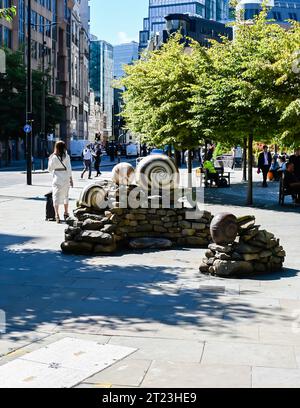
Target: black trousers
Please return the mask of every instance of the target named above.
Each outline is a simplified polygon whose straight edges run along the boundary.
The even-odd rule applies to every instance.
[[[83,171],[81,176],[82,178],[87,171],[89,174],[89,178],[91,178],[92,172],[92,164],[91,160],[84,160],[84,171]]]
[[[101,174],[100,170],[101,160],[95,160],[94,166],[96,173],[97,171],[97,176]]]
[[[264,165],[262,169],[263,177],[263,185],[266,186],[267,184],[267,178],[269,171],[270,167],[265,165],[265,167]]]

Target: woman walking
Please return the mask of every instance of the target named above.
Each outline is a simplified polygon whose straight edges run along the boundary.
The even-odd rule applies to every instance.
[[[72,172],[70,158],[67,152],[66,144],[62,141],[60,141],[55,144],[54,153],[50,156],[49,161],[48,170],[53,176],[53,201],[55,212],[56,222],[60,224],[59,207],[60,205],[64,204],[64,219],[67,219],[69,216],[68,208],[69,204],[69,190],[73,185]]]

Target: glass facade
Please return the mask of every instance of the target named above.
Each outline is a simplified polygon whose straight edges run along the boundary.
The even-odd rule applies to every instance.
[[[286,23],[290,20],[300,21],[300,0],[294,0],[293,2],[289,1],[283,1],[285,0],[278,1],[274,0],[274,6],[269,8],[270,10],[268,14],[268,18],[276,21],[280,23]],[[261,7],[260,9],[261,2],[258,0],[256,2],[249,0],[249,2],[246,2],[240,6],[244,11],[244,18],[247,20],[253,19],[255,15],[259,14]]]
[[[106,117],[106,126],[105,126],[108,136],[112,136],[112,122],[114,98],[113,95],[113,69],[114,65],[113,46],[107,42],[99,40],[101,41],[91,41],[90,46],[90,84],[95,94],[96,101],[100,103],[102,111]]]
[[[138,52],[139,44],[135,42],[130,43],[118,45],[114,47],[114,77],[117,78],[121,78],[124,74],[123,66],[131,64],[133,61],[138,60],[138,56],[139,56]]]
[[[172,14],[188,14],[216,21],[228,21],[229,9],[228,0],[149,0],[149,13],[148,17],[144,19],[143,27],[143,31],[140,32],[140,49],[146,48],[149,40],[155,33],[161,35],[166,26],[165,16]]]

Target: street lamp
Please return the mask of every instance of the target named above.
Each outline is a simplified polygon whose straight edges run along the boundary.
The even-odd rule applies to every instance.
[[[27,88],[27,95],[26,118],[26,122],[28,125],[29,121],[32,125],[32,78],[31,55],[31,17],[32,11],[31,0],[28,0],[27,11],[27,22],[28,20],[27,29]],[[27,154],[27,185],[32,185],[32,128],[27,134],[26,132],[27,138],[26,148]]]
[[[32,6],[31,0],[28,0],[27,15],[27,76],[27,98],[26,121],[27,125],[29,123],[32,125],[32,74],[31,51],[32,26],[39,27],[43,27],[42,52],[42,86],[41,121],[41,135],[43,142],[42,144],[43,148],[43,170],[45,163],[46,131],[45,108],[46,94],[45,71],[45,27],[55,25],[59,22],[55,22],[47,24],[34,24],[31,22]],[[32,185],[32,126],[30,128],[31,130],[27,134],[27,150],[27,185]]]

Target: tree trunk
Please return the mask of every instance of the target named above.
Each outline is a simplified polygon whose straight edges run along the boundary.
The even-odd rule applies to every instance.
[[[9,162],[9,143],[7,138],[5,141],[5,167],[8,167],[10,163]]]
[[[206,138],[205,143],[205,147],[204,156],[204,160],[206,160],[208,152],[208,141]]]
[[[192,163],[192,150],[189,149],[188,152],[188,188],[192,188],[192,166],[193,168]]]
[[[167,154],[168,152],[168,157],[170,157],[171,159],[172,155],[172,146],[170,145],[168,145],[168,149]]]
[[[181,167],[181,152],[179,150],[175,149],[175,161],[176,165],[178,168]]]
[[[253,203],[253,134],[250,134],[248,138],[248,182],[247,201],[247,205],[252,207]]]
[[[247,180],[247,139],[248,138],[244,137],[243,155],[243,181],[246,182]]]

